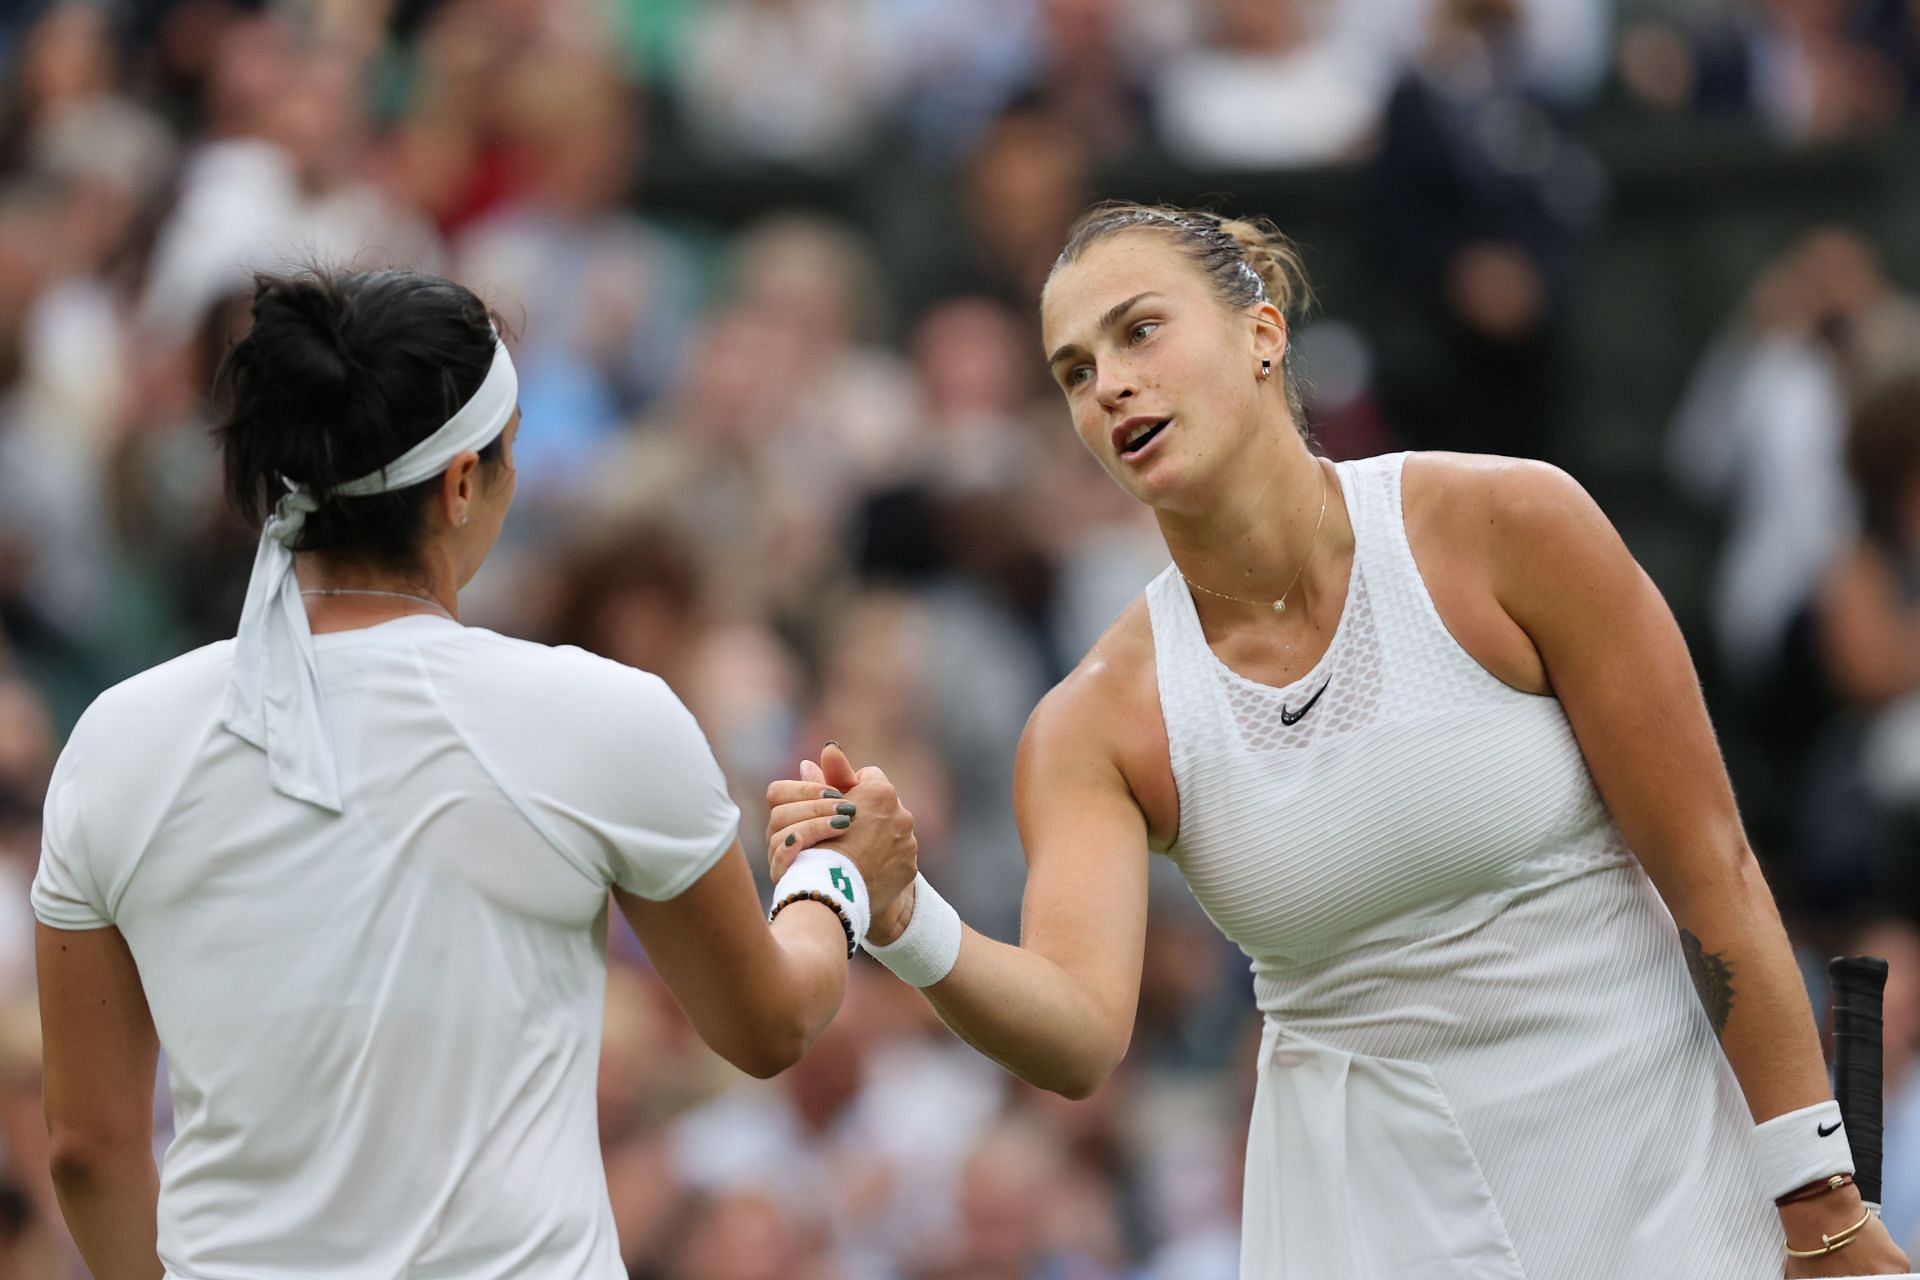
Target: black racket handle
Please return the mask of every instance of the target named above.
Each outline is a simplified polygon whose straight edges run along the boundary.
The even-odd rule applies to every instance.
[[[1834,1040],[1833,1085],[1855,1163],[1855,1181],[1863,1200],[1878,1206],[1881,1200],[1883,1112],[1883,993],[1888,971],[1887,961],[1878,957],[1852,956],[1831,958],[1828,968],[1832,993]]]

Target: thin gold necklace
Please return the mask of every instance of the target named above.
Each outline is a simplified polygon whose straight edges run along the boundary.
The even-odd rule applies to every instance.
[[[1247,605],[1269,605],[1274,613],[1283,613],[1286,609],[1286,598],[1301,579],[1315,549],[1326,511],[1329,487],[1322,469],[1322,502],[1306,555],[1292,580],[1278,598],[1268,601],[1237,596],[1216,591],[1198,584],[1182,572],[1181,576],[1191,588],[1212,596]]]
[[[436,600],[415,594],[363,589],[319,588],[301,590],[301,596],[329,596],[334,597],[353,596],[408,600],[427,605],[449,619],[453,620],[453,614]]]

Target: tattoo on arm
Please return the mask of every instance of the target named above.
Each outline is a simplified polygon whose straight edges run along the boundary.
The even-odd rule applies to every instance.
[[[1732,983],[1733,971],[1723,953],[1706,953],[1699,939],[1684,927],[1679,932],[1690,976],[1716,1035],[1722,1035],[1733,1004],[1734,990]]]

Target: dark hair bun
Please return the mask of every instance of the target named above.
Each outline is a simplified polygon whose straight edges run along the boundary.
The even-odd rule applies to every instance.
[[[320,508],[309,516],[295,549],[404,567],[413,561],[430,481],[388,494],[328,499],[330,488],[379,469],[434,432],[474,394],[492,364],[495,320],[473,292],[449,280],[411,272],[340,273],[312,268],[292,275],[256,275],[251,331],[228,352],[215,381],[223,411],[219,426],[229,498],[248,520],[260,522],[293,482],[320,496]],[[498,439],[481,453],[490,463],[501,455]]]

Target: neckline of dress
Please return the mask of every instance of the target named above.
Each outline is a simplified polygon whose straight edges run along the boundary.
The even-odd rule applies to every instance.
[[[1307,672],[1285,685],[1273,685],[1245,675],[1233,668],[1212,648],[1198,615],[1198,606],[1190,588],[1175,566],[1171,568],[1185,615],[1200,648],[1216,671],[1232,682],[1265,695],[1289,696],[1317,682],[1345,641],[1355,611],[1353,602],[1363,571],[1363,532],[1348,473],[1355,464],[1335,462],[1333,466],[1354,539],[1353,553],[1340,614],[1334,632],[1321,656]]]

